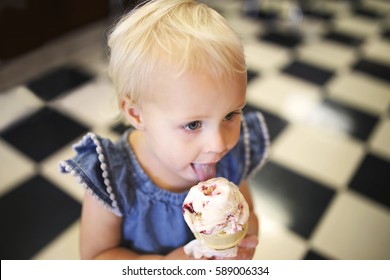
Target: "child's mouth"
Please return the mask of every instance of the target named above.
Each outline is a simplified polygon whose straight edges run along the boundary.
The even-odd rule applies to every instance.
[[[214,178],[216,175],[216,163],[204,164],[192,163],[191,165],[199,181],[205,181],[209,179]]]

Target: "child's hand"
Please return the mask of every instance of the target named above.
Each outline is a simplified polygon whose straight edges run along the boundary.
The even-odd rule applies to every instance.
[[[190,257],[185,254],[183,247],[179,247],[168,254],[162,259],[167,260],[195,260],[195,258]]]
[[[258,242],[258,237],[254,235],[247,235],[240,243],[238,246],[238,251],[237,255],[234,259],[250,260],[253,259],[254,253],[259,241]]]
[[[216,257],[210,258],[212,259],[230,259],[245,260],[249,260],[253,259],[254,254],[256,247],[258,244],[258,240],[257,236],[253,235],[247,235],[238,245],[238,249],[237,256],[232,258]],[[186,260],[200,260],[195,258],[189,256],[185,254],[184,249],[184,247],[179,247],[165,256],[163,259],[168,260],[177,260],[181,259]],[[208,258],[204,257],[200,259],[205,260],[210,259]]]
[[[229,258],[217,257],[214,259],[226,259],[245,260],[249,260],[253,259],[256,247],[258,244],[258,240],[257,236],[253,235],[247,235],[238,245],[238,249],[237,256],[233,258]]]

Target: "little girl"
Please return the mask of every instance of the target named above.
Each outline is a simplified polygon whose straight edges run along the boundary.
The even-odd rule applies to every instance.
[[[109,72],[117,92],[120,109],[132,128],[125,132],[116,144],[89,132],[75,148],[77,154],[74,158],[60,163],[61,171],[75,175],[87,191],[83,202],[80,240],[81,258],[88,259],[191,259],[184,254],[183,246],[194,238],[182,215],[182,204],[191,186],[213,177],[224,177],[238,185],[250,207],[249,229],[246,237],[240,243],[236,259],[252,259],[257,242],[258,221],[254,212],[247,179],[261,167],[267,154],[268,136],[261,113],[250,113],[243,116],[242,111],[246,101],[246,67],[242,44],[223,17],[207,6],[191,0],[158,0],[147,2],[122,18],[109,35],[110,59]]]

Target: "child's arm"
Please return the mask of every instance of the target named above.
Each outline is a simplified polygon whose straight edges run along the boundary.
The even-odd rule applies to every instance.
[[[254,212],[254,207],[252,198],[251,193],[249,187],[248,181],[244,181],[240,184],[239,188],[240,190],[247,202],[249,207],[250,216],[249,217],[249,225],[247,235],[253,235],[257,237],[259,232],[259,226],[258,219],[255,213]]]
[[[94,198],[87,194],[86,194],[84,198],[82,211],[80,235],[80,253],[82,259],[162,259],[166,258],[177,259],[189,259],[184,253],[182,246],[166,256],[160,255],[141,255],[125,248],[119,246],[121,237],[121,229],[122,219],[112,213],[103,206]]]
[[[252,259],[254,255],[257,244],[258,246],[259,225],[259,221],[257,216],[254,211],[254,207],[252,197],[250,192],[249,185],[248,181],[244,181],[240,186],[240,190],[245,198],[248,204],[250,213],[249,220],[249,226],[246,238],[242,240],[239,246],[238,258],[247,259]]]

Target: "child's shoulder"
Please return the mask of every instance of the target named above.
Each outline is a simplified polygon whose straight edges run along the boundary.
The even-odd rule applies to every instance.
[[[253,132],[253,130],[257,131],[263,135],[263,137],[265,137],[269,138],[268,135],[268,130],[265,119],[262,113],[258,111],[251,111],[244,113],[244,116],[242,120],[244,132],[245,132],[245,127],[251,128],[249,129],[252,130],[248,132]]]
[[[257,111],[251,111],[244,114],[242,121],[242,134],[241,141],[243,146],[245,150],[245,164],[244,177],[250,177],[260,169],[264,164],[268,157],[270,144],[270,139],[268,130],[263,114]]]
[[[77,143],[72,146],[73,150],[76,152],[76,156],[72,160],[79,165],[84,168],[93,168],[97,165],[99,165],[100,169],[104,171],[110,170],[119,167],[111,164],[119,160],[123,160],[123,145],[121,145],[121,140],[114,142],[107,138],[102,137],[94,133],[89,132]]]
[[[122,139],[114,143],[109,139],[90,132],[83,137],[81,141],[72,146],[76,154],[73,158],[59,162],[60,172],[72,174],[82,186],[105,206],[110,210],[121,217],[121,204],[123,204],[121,191],[118,186],[122,185],[117,181],[123,179],[117,174],[124,174],[123,169],[128,168],[129,164],[124,162],[125,158],[124,147]]]

